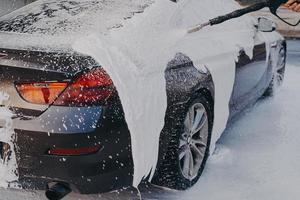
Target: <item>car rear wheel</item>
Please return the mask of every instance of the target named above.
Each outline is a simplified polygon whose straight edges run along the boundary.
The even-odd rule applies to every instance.
[[[172,127],[176,129],[172,138],[164,160],[158,170],[158,175],[154,180],[154,184],[156,184],[178,190],[184,190],[194,185],[198,180],[201,175],[205,165],[209,152],[210,139],[212,123],[212,108],[207,98],[201,95],[188,103],[183,114],[177,114],[182,116],[177,127]]]

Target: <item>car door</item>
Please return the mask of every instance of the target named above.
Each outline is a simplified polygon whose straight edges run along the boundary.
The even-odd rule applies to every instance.
[[[218,127],[224,127],[229,118],[237,111],[235,104],[241,94],[239,88],[235,88],[233,93],[233,87],[243,83],[245,94],[252,88],[258,78],[244,81],[242,75],[246,75],[250,71],[259,77],[256,73],[257,69],[250,67],[255,66],[254,61],[265,62],[265,48],[259,37],[256,36],[253,18],[246,16],[241,18],[229,21],[216,26],[207,27],[197,32],[190,34],[186,34],[184,38],[177,46],[180,51],[191,58],[195,67],[198,69],[202,66],[206,66],[212,75],[213,80],[215,87],[215,112],[220,113],[214,123],[217,124]],[[182,0],[177,7],[178,11],[171,22],[178,29],[189,28],[195,25],[213,18],[230,12],[236,9],[241,8],[232,0],[220,5],[222,1],[198,0]],[[236,76],[237,70],[237,66],[245,73],[239,73],[241,76]],[[250,58],[254,48],[257,49],[253,59]],[[216,131],[216,138],[222,133],[222,128],[220,131]],[[264,65],[261,66],[261,70],[264,66]]]
[[[197,32],[191,34],[187,34],[182,43],[192,49],[197,49],[198,52],[194,52],[187,54],[188,56],[194,54],[193,61],[195,66],[207,65],[211,72],[215,74],[223,74],[228,76],[228,83],[233,76],[234,82],[234,92],[228,95],[233,95],[230,102],[231,108],[240,97],[245,95],[253,89],[262,76],[265,70],[266,54],[266,49],[263,40],[256,36],[254,24],[253,22],[249,23],[249,18],[242,18],[239,20],[232,20],[216,26],[211,27],[207,27]],[[174,17],[172,23],[179,29],[191,27],[199,22],[204,22],[212,18],[230,11],[224,11],[222,6],[218,5],[218,2],[214,2],[208,1],[204,4],[196,0],[184,0],[181,8],[178,8],[178,11]],[[228,66],[228,59],[237,60],[237,63],[232,62],[232,66]],[[232,75],[226,72],[233,69],[236,72]],[[249,50],[253,51],[253,58],[250,58],[249,54]],[[237,56],[237,52],[239,52],[238,59]]]
[[[268,72],[272,69],[268,62],[267,50],[265,42],[261,39],[260,34],[262,33],[258,32],[255,37],[254,42],[253,56],[251,59],[245,52],[242,48],[239,53],[238,60],[236,64],[236,73],[232,96],[231,98],[231,102],[234,106],[233,114],[240,111],[248,105],[255,102],[261,95],[261,89],[265,88],[267,77],[268,79]]]

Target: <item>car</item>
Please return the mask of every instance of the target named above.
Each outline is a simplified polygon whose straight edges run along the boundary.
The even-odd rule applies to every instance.
[[[109,74],[93,56],[77,52],[68,45],[69,40],[77,30],[96,26],[91,18],[96,15],[103,17],[101,30],[121,29],[123,20],[133,19],[152,6],[153,1],[143,0],[136,2],[125,0],[121,2],[93,0],[68,0],[64,1],[53,0],[49,1],[38,1],[0,18],[0,90],[9,96],[9,100],[1,102],[1,106],[9,109],[12,114],[12,127],[15,135],[14,146],[17,161],[18,181],[23,188],[38,189],[47,189],[49,199],[59,199],[72,190],[85,194],[104,192],[132,185],[134,177],[134,166],[131,137],[118,89]],[[214,122],[215,122],[216,81],[210,68],[203,66],[200,70],[189,55],[178,51],[174,57],[170,59],[165,69],[167,104],[164,127],[160,135],[158,161],[152,183],[178,190],[188,189],[197,182],[202,173],[209,154]],[[237,117],[243,110],[256,102],[259,98],[273,94],[277,87],[281,85],[284,77],[286,58],[286,42],[276,31],[271,20],[263,18],[252,20],[250,29],[245,29],[235,24],[224,24],[224,33],[204,38],[207,42],[218,36],[221,42],[224,35],[229,42],[237,40],[239,36],[251,33],[255,36],[250,39],[254,45],[250,56],[245,48],[240,47],[235,65],[235,74],[233,89],[229,104],[229,122]],[[209,59],[220,61],[218,67],[222,68],[224,58],[233,51],[225,46],[225,52],[214,51]],[[189,20],[195,1],[169,2],[173,5],[185,3],[181,16],[188,15],[184,20]],[[7,156],[8,143],[2,142],[2,157]],[[198,45],[206,45],[200,37]],[[179,8],[170,6],[172,10]]]

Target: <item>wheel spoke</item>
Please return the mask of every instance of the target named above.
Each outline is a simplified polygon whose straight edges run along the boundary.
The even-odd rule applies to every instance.
[[[179,146],[180,148],[186,145],[186,141],[180,139],[179,144]]]
[[[182,169],[184,174],[188,176],[189,174],[190,165],[190,161],[191,157],[190,159],[190,153],[186,153],[184,157],[183,165],[183,169]]]
[[[194,144],[191,145],[191,150],[193,151],[195,155],[195,159],[197,159],[199,161],[203,159],[204,155],[204,153]],[[200,149],[204,149],[206,148],[202,148]]]
[[[202,129],[206,123],[207,121],[207,115],[204,113],[202,116],[201,120],[197,127],[194,129],[192,133],[193,133],[193,135],[197,133],[201,130],[202,130]]]
[[[196,131],[199,127],[200,126],[201,126],[203,116],[205,115],[205,111],[202,109],[200,110],[199,108],[196,112],[196,115],[194,120],[193,121],[193,125],[191,131],[193,133],[198,132]]]
[[[194,160],[193,155],[191,151],[191,150],[190,148],[189,155],[190,153],[189,166],[189,173],[190,177],[193,177],[195,173],[194,164]]]
[[[192,143],[197,146],[202,147],[206,147],[206,143],[200,138],[201,139],[192,139]]]
[[[183,160],[181,159],[186,156],[188,148],[188,147],[186,144],[184,145],[181,147],[180,146],[179,153],[179,160]]]
[[[184,120],[185,129],[187,132],[191,131],[191,129],[193,125],[194,115],[194,111],[192,107],[190,110],[189,108],[189,110],[186,117],[185,122]]]

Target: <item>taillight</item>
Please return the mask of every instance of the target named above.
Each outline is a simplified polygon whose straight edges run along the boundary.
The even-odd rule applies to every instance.
[[[109,76],[103,69],[99,68],[95,68],[83,74],[76,79],[73,83],[69,85],[63,93],[55,100],[54,105],[63,105],[76,106],[95,105],[108,99],[112,94],[114,90],[113,83]]]
[[[38,82],[34,83],[20,83],[16,84],[16,87],[18,91],[22,98],[28,102],[38,104],[50,104],[54,102],[54,101],[59,95],[67,86],[68,82]]]
[[[16,87],[19,93],[23,99],[31,103],[40,104],[50,104],[62,106],[77,106],[96,105],[108,99],[112,95],[114,90],[113,83],[109,76],[103,69],[99,68],[96,68],[84,73],[77,77],[74,81],[70,83],[64,82],[51,82],[17,83]]]

